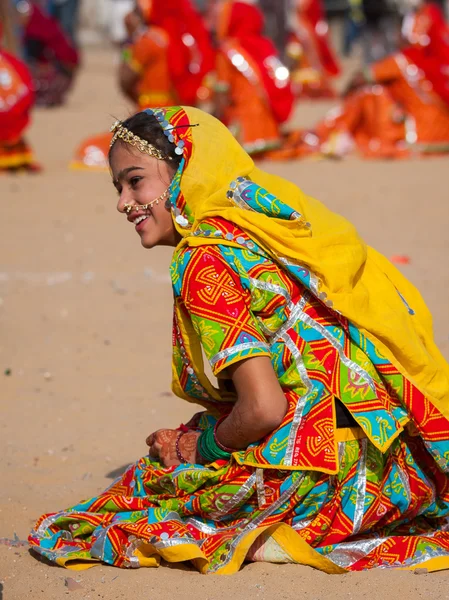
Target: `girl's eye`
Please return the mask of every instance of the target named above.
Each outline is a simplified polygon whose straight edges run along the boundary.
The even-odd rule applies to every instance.
[[[141,177],[134,177],[130,179],[130,184],[133,189],[141,179]]]

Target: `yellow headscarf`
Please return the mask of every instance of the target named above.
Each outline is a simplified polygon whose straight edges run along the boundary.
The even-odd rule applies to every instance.
[[[392,364],[449,419],[449,366],[434,343],[431,315],[418,291],[386,258],[365,244],[351,223],[328,209],[320,202],[306,195],[294,184],[256,168],[252,160],[230,133],[218,120],[198,109],[187,107],[173,107],[156,111],[163,127],[176,127],[172,131],[176,141],[184,145],[184,159],[173,185],[172,200],[177,203],[175,224],[183,239],[179,244],[194,246],[214,243],[236,245],[236,242],[193,236],[198,223],[209,217],[218,216],[234,223],[249,235],[281,265],[284,259],[304,266],[318,277],[320,298],[333,302],[333,307],[358,328]],[[247,177],[302,215],[302,219],[284,220],[238,207],[228,195],[231,182],[239,177]]]

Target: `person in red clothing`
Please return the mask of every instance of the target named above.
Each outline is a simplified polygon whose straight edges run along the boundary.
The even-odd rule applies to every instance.
[[[281,141],[280,127],[290,116],[294,103],[288,70],[280,60],[276,49],[271,41],[263,35],[263,15],[257,6],[241,1],[227,1],[217,8],[217,35],[219,43],[216,72],[216,116],[225,123],[248,153],[253,154],[264,152],[278,147]]]
[[[405,40],[412,46],[421,48],[427,57],[437,57],[443,65],[449,65],[449,29],[441,4],[433,0],[421,0],[418,4],[417,10],[405,18],[402,29],[402,33]],[[446,69],[446,74],[449,75],[449,70]]]
[[[33,78],[36,95],[36,104],[44,106],[58,106],[62,104],[71,86],[79,64],[79,54],[55,19],[46,14],[40,6],[36,3],[25,1],[19,3],[18,8],[21,24],[23,28],[23,46]]]
[[[0,22],[0,171],[12,171],[23,169],[35,171],[40,169],[34,162],[33,153],[23,137],[24,132],[28,126],[30,119],[29,115],[35,99],[31,74],[24,63],[12,54],[2,48],[2,25]]]
[[[287,48],[287,53],[293,65],[292,79],[298,95],[316,97],[333,97],[334,95],[329,83],[329,78],[337,76],[341,71],[329,41],[328,33],[329,29],[322,0],[294,0],[292,15],[292,33]]]
[[[209,94],[206,82],[207,75],[213,71],[215,64],[215,53],[209,33],[206,28],[202,17],[189,0],[137,0],[137,5],[147,24],[161,28],[166,32],[169,40],[167,51],[167,58],[171,78],[180,103],[188,105],[196,105],[201,102],[207,100]]]

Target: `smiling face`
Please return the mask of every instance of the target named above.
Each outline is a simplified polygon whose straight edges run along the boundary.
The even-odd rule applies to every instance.
[[[170,211],[166,208],[165,203],[168,197],[168,190],[175,171],[166,162],[140,152],[135,148],[118,140],[114,145],[110,157],[110,165],[112,173],[113,183],[119,195],[117,210],[127,216],[128,221],[134,226],[141,239],[142,245],[146,248],[152,248],[156,246],[176,246],[180,239],[173,222]],[[152,203],[151,207],[139,208]],[[152,202],[160,198],[158,203]]]

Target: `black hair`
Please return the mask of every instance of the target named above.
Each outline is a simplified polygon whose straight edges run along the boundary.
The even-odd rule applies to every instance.
[[[128,118],[122,122],[123,126],[135,135],[151,144],[169,158],[164,161],[174,172],[178,169],[182,156],[175,153],[176,146],[168,140],[160,124],[154,116],[142,111]],[[110,163],[111,153],[115,145],[109,151],[108,159]]]

